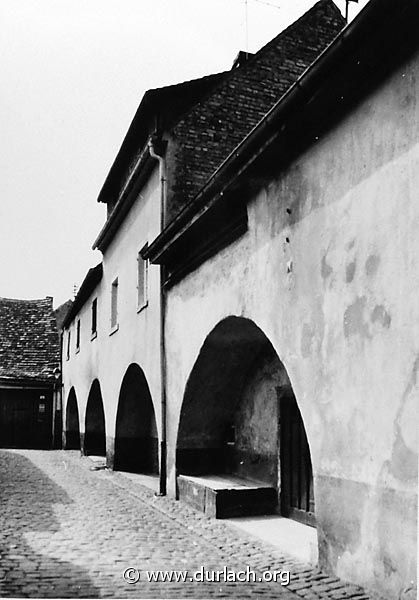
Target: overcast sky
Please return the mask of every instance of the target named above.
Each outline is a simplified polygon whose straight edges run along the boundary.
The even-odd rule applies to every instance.
[[[91,251],[91,246],[105,219],[105,207],[95,201],[144,92],[150,88],[159,87],[229,69],[237,53],[246,43],[245,0],[0,0],[0,44],[2,92],[0,98],[0,296],[22,298],[53,296],[55,306],[73,296],[73,284],[80,285],[88,268],[100,261],[100,253]],[[248,51],[255,52],[314,4],[312,0],[248,0]],[[359,4],[350,3],[350,14],[353,18],[368,0],[360,0]],[[336,0],[343,11],[345,0]]]

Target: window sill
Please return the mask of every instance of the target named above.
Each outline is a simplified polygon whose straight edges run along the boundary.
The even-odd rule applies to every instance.
[[[142,312],[146,307],[147,309],[148,303],[148,301],[146,301],[143,305],[137,306],[137,313],[138,313]]]
[[[118,323],[112,327],[109,333],[110,337],[112,335],[119,330],[119,325]]]
[[[92,332],[91,336],[90,340],[91,338],[91,342],[92,341],[97,338],[97,331],[93,332]]]

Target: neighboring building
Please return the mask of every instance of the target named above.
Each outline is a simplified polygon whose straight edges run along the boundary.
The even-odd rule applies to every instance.
[[[73,304],[73,301],[69,299],[54,310],[55,320],[56,318],[57,331],[61,331],[66,317],[70,310]]]
[[[24,300],[0,298],[0,447],[51,449],[54,442],[54,424],[57,412],[60,408],[60,354],[59,337],[52,305],[53,299],[49,297],[38,300]]]
[[[164,467],[165,463],[164,421],[161,408],[163,392],[161,351],[163,346],[162,334],[161,275],[160,268],[150,265],[143,257],[148,245],[160,234],[163,224],[177,212],[185,201],[182,195],[186,189],[190,196],[211,171],[250,130],[253,126],[331,41],[345,24],[340,13],[331,0],[322,0],[309,12],[246,61],[236,61],[231,71],[146,92],[99,196],[99,201],[107,204],[108,218],[94,245],[103,252],[103,263],[89,271],[64,322],[63,355],[63,379],[66,402],[65,433],[67,447],[81,447],[86,454],[106,455],[108,466],[123,469],[158,471],[158,454],[161,462],[161,490],[165,487]],[[141,455],[148,457],[136,464],[132,457]],[[194,163],[189,170],[188,161],[196,150]],[[163,160],[162,152],[171,157]],[[162,448],[158,452],[158,437]]]
[[[181,116],[151,137],[151,152],[161,154],[158,170],[151,161],[145,133],[134,151],[137,132],[153,132],[149,115],[140,107],[99,197],[111,210],[96,245],[104,253],[103,264],[87,276],[65,325],[69,351],[63,374],[68,423],[72,423],[78,397],[80,430],[91,438],[84,450],[106,452],[109,466],[135,470],[156,470],[156,445],[160,441],[160,487],[203,510],[218,516],[276,511],[317,530],[319,564],[332,573],[396,599],[416,583],[417,536],[419,309],[416,288],[419,282],[419,206],[416,198],[419,188],[419,42],[416,34],[419,6],[415,0],[371,0],[357,18],[321,53],[321,43],[309,57],[299,48],[322,32],[323,48],[342,25],[332,2],[322,0],[305,16],[245,63],[220,77],[215,86]],[[89,330],[95,307],[99,346]]]

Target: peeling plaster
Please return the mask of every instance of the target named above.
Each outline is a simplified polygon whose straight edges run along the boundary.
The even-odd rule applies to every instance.
[[[379,256],[372,254],[374,255],[370,255],[366,261],[365,266],[365,271],[368,276],[374,276],[377,271],[381,260]]]
[[[346,308],[343,321],[344,334],[347,339],[351,336],[358,335],[362,338],[371,338],[369,327],[364,315],[367,300],[365,296],[357,298],[353,303]]]
[[[301,353],[304,358],[308,358],[311,353],[311,349],[313,341],[315,334],[315,330],[312,325],[308,323],[304,323],[302,328],[301,341]]]
[[[333,270],[331,266],[327,263],[327,254],[325,254],[322,259],[321,264],[321,274],[323,279],[327,279],[333,272]]]
[[[346,270],[346,281],[347,283],[351,283],[353,281],[356,269],[356,262],[355,260],[353,261],[347,265]]]
[[[414,433],[410,441],[407,433],[411,425],[417,422],[417,405],[412,395],[417,383],[417,376],[419,369],[419,355],[414,362],[409,381],[403,394],[399,409],[395,419],[394,428],[395,437],[389,469],[392,475],[399,480],[417,480],[418,472],[418,458],[416,433]],[[408,447],[409,441],[414,449]],[[416,426],[414,430],[416,432]]]
[[[391,323],[391,315],[387,311],[383,305],[376,305],[373,310],[371,314],[371,321],[374,323],[378,322],[380,324],[384,327],[388,329]]]

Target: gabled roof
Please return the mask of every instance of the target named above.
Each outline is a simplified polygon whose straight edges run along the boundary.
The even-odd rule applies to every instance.
[[[234,68],[209,95],[190,110],[172,129],[172,138],[178,142],[170,159],[177,165],[172,174],[176,180],[168,183],[172,186],[168,201],[168,222],[195,195],[211,174],[250,131],[339,33],[346,23],[339,10],[332,0],[320,0],[299,19],[283,31],[238,68]]]
[[[192,240],[198,240],[204,248],[208,241],[212,213],[225,220],[226,207],[242,205],[271,177],[308,147],[316,143],[320,136],[338,123],[343,116],[376,87],[419,48],[416,24],[419,20],[419,3],[415,0],[371,0],[359,14],[287,91],[246,137],[233,150],[189,203],[148,247],[142,257],[166,266],[166,284],[176,281],[211,255],[208,251],[190,260]]]
[[[129,165],[141,150],[149,135],[157,128],[168,128],[198,101],[201,97],[209,92],[224,77],[226,73],[218,73],[172,85],[148,90],[144,95],[133,119],[119,151],[99,194],[98,202],[116,202],[115,196],[122,185],[124,176],[129,169]]]
[[[54,381],[54,369],[58,367],[60,362],[60,345],[53,308],[53,300],[50,296],[44,299],[27,300],[0,298],[0,382],[13,382],[17,381],[30,382],[45,382]]]
[[[100,263],[94,267],[89,269],[70,308],[62,322],[62,327],[67,328],[83,306],[101,280],[103,275],[103,267],[102,263]]]
[[[104,251],[132,205],[133,200],[126,191],[118,198],[128,173],[138,168],[141,172],[137,182],[136,193],[150,166],[147,160],[148,153],[141,151],[150,133],[156,130],[155,117],[161,118],[157,131],[162,131],[162,124],[174,143],[168,145],[167,162],[170,167],[168,174],[167,223],[192,199],[208,178],[275,103],[338,34],[345,24],[345,20],[332,0],[320,0],[303,16],[247,60],[228,72],[157,90],[151,90],[145,94],[99,196],[99,200],[108,203],[108,219],[95,242],[93,247]],[[175,111],[170,110],[174,98],[179,104],[174,103]]]

